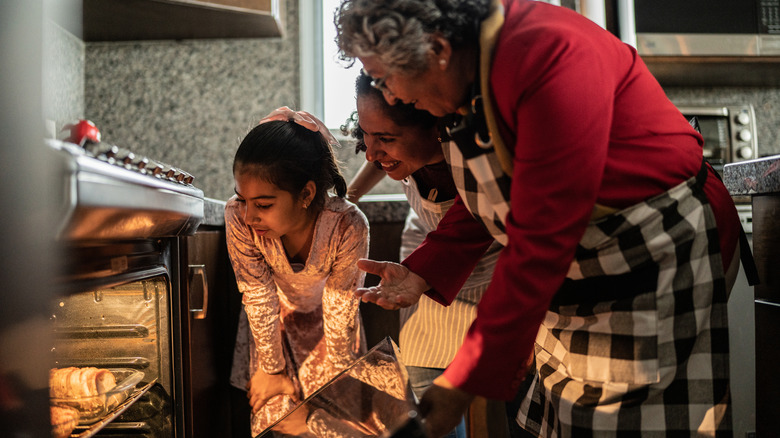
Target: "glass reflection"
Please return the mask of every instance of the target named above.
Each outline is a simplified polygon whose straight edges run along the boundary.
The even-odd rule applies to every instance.
[[[258,437],[291,436],[310,438],[395,437],[423,437],[415,397],[411,390],[406,369],[399,359],[398,348],[391,338],[387,337],[349,367],[343,371],[269,428],[262,432]],[[286,431],[298,431],[292,434],[284,433]]]

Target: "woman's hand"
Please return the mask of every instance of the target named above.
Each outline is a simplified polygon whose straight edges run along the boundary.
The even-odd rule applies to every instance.
[[[458,424],[474,398],[474,395],[456,388],[443,376],[439,376],[434,381],[432,385],[425,391],[420,402],[420,410],[423,417],[423,423],[428,436],[434,438],[442,437],[454,429]]]
[[[258,370],[247,384],[249,403],[252,408],[253,413],[258,412],[260,408],[266,404],[270,398],[280,394],[296,395],[296,392],[292,381],[285,373],[273,374],[268,374],[261,370]]]
[[[380,277],[381,281],[378,286],[357,289],[355,293],[364,302],[371,302],[389,310],[393,310],[403,307],[408,307],[418,302],[422,294],[430,288],[426,281],[401,264],[390,262],[380,262],[367,259],[360,259],[357,266],[362,270]]]
[[[305,111],[294,111],[288,107],[284,106],[276,109],[260,120],[259,125],[269,121],[292,121],[314,132],[319,132],[326,140],[330,145],[335,147],[340,145],[323,122],[311,114]]]

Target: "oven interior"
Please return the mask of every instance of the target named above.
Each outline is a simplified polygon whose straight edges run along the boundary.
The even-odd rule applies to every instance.
[[[70,405],[80,410],[80,422],[70,436],[147,437],[174,437],[173,423],[174,386],[172,372],[172,301],[171,282],[164,258],[163,241],[141,241],[114,244],[83,245],[70,250],[68,279],[59,283],[67,290],[50,304],[50,320],[53,334],[52,359],[55,369],[74,367],[81,369],[91,367],[108,370],[116,376],[118,387],[126,378],[138,380],[128,391],[110,402],[107,397],[96,411],[84,410],[84,403],[71,400],[55,400],[54,404]]]

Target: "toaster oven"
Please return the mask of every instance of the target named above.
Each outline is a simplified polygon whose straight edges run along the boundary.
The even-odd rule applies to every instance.
[[[704,139],[703,150],[704,158],[722,175],[723,165],[753,159],[758,156],[755,113],[752,105],[731,105],[687,106],[678,106],[678,108],[688,119],[697,118],[699,128]]]

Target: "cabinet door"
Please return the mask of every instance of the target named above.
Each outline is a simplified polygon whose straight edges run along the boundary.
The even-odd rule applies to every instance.
[[[185,385],[189,390],[186,396],[189,414],[187,436],[202,438],[221,436],[230,436],[231,421],[229,376],[236,330],[239,297],[226,249],[224,229],[204,230],[202,226],[195,235],[187,237],[188,283],[186,298],[188,305],[189,347],[188,362],[185,366]]]
[[[62,23],[67,29],[87,42],[106,41],[162,40],[225,38],[257,38],[282,36],[283,16],[278,0],[111,0],[83,0],[83,26],[79,23]]]

